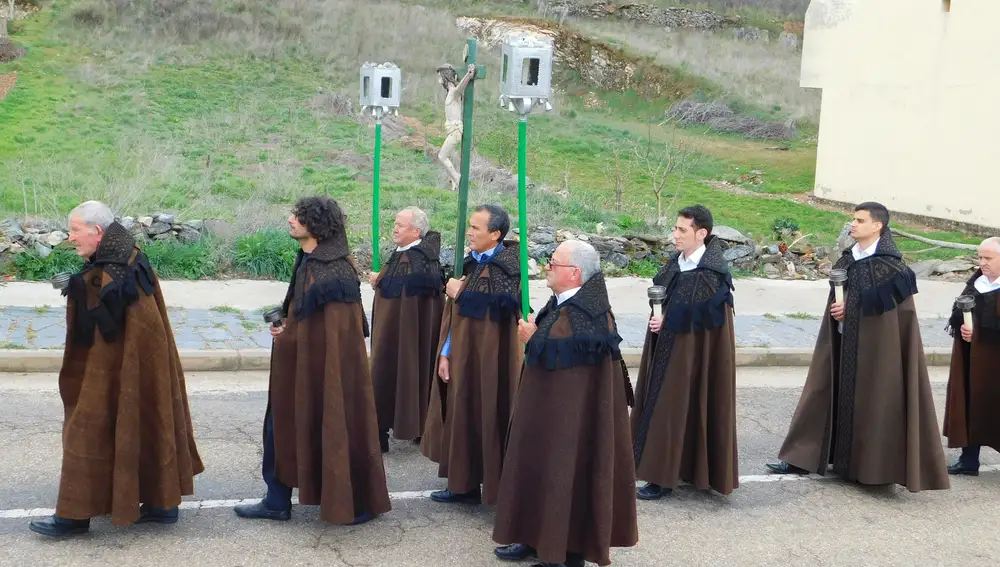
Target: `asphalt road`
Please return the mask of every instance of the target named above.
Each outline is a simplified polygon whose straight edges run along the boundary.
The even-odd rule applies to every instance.
[[[264,487],[259,475],[261,420],[266,401],[266,377],[263,373],[189,374],[189,391],[197,440],[207,471],[197,478],[196,495],[183,505],[181,522],[172,526],[113,527],[108,519],[94,520],[90,534],[67,541],[49,541],[26,530],[29,519],[51,513],[58,486],[62,410],[53,375],[0,375],[0,550],[0,566],[45,566],[166,565],[237,567],[250,566],[496,566],[491,538],[492,508],[436,504],[423,494],[442,487],[434,465],[420,456],[415,444],[395,441],[385,461],[394,510],[368,524],[355,527],[333,526],[318,520],[316,507],[295,507],[291,522],[250,521],[234,517],[232,500],[260,498]],[[639,503],[640,541],[636,548],[612,550],[615,566],[701,565],[710,566],[831,565],[996,565],[1000,554],[996,515],[1000,490],[999,457],[992,449],[983,451],[984,471],[980,477],[953,478],[952,490],[911,494],[900,487],[862,487],[831,478],[767,476],[764,464],[775,457],[793,412],[806,371],[801,368],[767,369],[740,369],[738,400],[741,487],[728,497],[681,487],[670,500]],[[943,414],[945,369],[931,369],[939,421]]]

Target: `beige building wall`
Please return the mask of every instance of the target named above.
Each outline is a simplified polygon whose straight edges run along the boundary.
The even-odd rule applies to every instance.
[[[823,89],[814,195],[822,198],[854,204],[870,200],[880,201],[891,210],[1000,228],[1000,32],[1000,0],[813,0],[806,14],[800,86]]]

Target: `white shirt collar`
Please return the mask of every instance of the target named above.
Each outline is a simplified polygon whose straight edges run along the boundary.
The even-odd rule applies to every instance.
[[[992,292],[1000,289],[1000,277],[992,281],[983,273],[973,284],[978,292],[983,294]]]
[[[879,240],[877,238],[876,241],[868,248],[862,251],[858,242],[852,248],[852,254],[856,262],[857,261],[869,257],[876,253]]]
[[[408,245],[401,247],[397,247],[396,251],[405,251],[419,244],[422,240],[423,239],[418,239]]]
[[[689,258],[685,258],[683,253],[679,256],[678,261],[679,267],[682,272],[696,269],[706,250],[706,245],[702,245],[694,252],[693,252]]]
[[[565,291],[561,293],[556,296],[557,301],[557,305],[560,305],[572,297],[577,294],[581,287],[577,287]]]

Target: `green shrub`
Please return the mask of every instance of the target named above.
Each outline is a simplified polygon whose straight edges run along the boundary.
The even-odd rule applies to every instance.
[[[249,235],[237,238],[235,245],[235,251],[233,262],[234,269],[254,277],[270,277],[286,282],[290,280],[292,268],[299,246],[286,232],[274,229],[268,229]]]
[[[75,249],[68,247],[56,247],[47,257],[43,258],[33,251],[26,252],[15,255],[11,261],[6,265],[5,273],[26,281],[44,281],[61,272],[77,272],[83,265],[82,259],[76,255]]]
[[[626,268],[627,272],[639,277],[648,278],[654,277],[661,267],[660,263],[649,258],[646,258],[640,261],[631,261]]]
[[[181,244],[175,241],[154,241],[142,247],[160,278],[169,279],[185,279],[194,280],[214,277],[219,273],[218,264],[212,249],[212,241],[208,239],[203,239],[197,242],[188,244]]]
[[[772,225],[772,231],[776,239],[780,239],[783,238],[785,234],[791,234],[801,230],[798,224],[793,218],[784,217],[775,220]]]

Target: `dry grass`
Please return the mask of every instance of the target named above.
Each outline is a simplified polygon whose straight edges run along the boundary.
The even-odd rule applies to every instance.
[[[751,43],[734,39],[731,32],[705,33],[680,30],[673,31],[641,26],[583,20],[574,20],[569,25],[615,44],[629,51],[650,56],[659,64],[681,69],[701,76],[720,85],[728,97],[765,107],[780,107],[780,113],[790,119],[818,122],[821,95],[816,91],[799,87],[801,53],[784,49],[777,44]]]
[[[354,86],[360,64],[372,56],[393,61],[405,70],[403,96],[411,102],[430,100],[439,88],[434,81],[434,69],[443,62],[460,60],[465,37],[452,23],[453,17],[445,11],[391,2],[372,4],[350,0],[335,0],[320,2],[313,0],[225,0],[217,3],[198,0],[151,0],[144,2],[125,0],[91,0],[69,9],[69,21],[82,36],[77,39],[102,51],[124,54],[118,61],[122,73],[144,73],[154,64],[194,65],[201,60],[220,57],[318,65],[337,84]],[[106,69],[84,71],[97,82],[106,83],[113,80]]]

